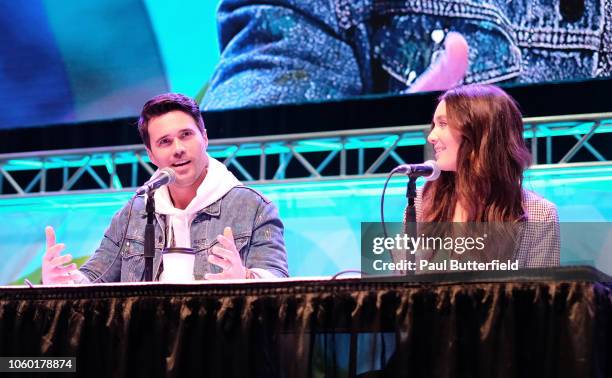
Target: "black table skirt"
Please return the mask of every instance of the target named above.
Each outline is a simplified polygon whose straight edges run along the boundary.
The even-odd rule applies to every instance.
[[[472,282],[464,282],[461,276],[451,274],[439,283],[380,282],[355,279],[350,280],[200,285],[97,286],[50,288],[4,288],[0,290],[0,356],[59,357],[77,357],[77,376],[138,377],[156,377],[210,376],[215,377],[275,376],[452,377],[579,377],[612,376],[612,287],[594,270],[587,268],[560,268],[516,277],[490,277],[471,275]]]

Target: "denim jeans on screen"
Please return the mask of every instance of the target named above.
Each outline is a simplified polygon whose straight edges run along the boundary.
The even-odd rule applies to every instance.
[[[610,76],[612,56],[612,1],[576,0],[493,0],[471,1],[407,0],[399,1],[355,0],[288,0],[266,1],[224,0],[219,4],[218,18],[221,58],[203,101],[203,109],[214,109],[334,99],[373,93],[401,93],[407,91],[416,77],[425,71],[442,49],[445,35],[451,31],[462,33],[469,45],[469,68],[463,83],[534,82],[568,80]]]

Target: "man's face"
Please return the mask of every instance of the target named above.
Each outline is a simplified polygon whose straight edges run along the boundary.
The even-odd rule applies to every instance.
[[[434,115],[433,122],[434,126],[427,139],[434,147],[436,161],[441,170],[446,171],[456,171],[457,167],[457,157],[459,148],[461,144],[461,136],[459,132],[448,125],[448,121],[445,101],[441,101],[437,107]]]
[[[187,113],[176,110],[150,119],[148,125],[148,131],[151,148],[146,150],[152,162],[160,169],[170,167],[176,172],[176,182],[171,186],[180,187],[187,187],[192,186],[197,189],[205,177],[208,165],[208,158],[206,152],[208,141],[206,133],[201,133],[194,119]]]

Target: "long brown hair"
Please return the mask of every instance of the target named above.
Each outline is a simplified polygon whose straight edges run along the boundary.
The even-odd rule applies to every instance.
[[[469,85],[452,89],[443,94],[438,100],[446,103],[448,126],[460,132],[461,142],[458,152],[456,172],[443,171],[438,180],[425,184],[423,195],[423,217],[425,221],[452,221],[456,205],[458,200],[466,210],[468,221],[495,221],[510,222],[524,220],[525,216],[522,204],[522,183],[523,171],[531,164],[531,157],[523,138],[523,126],[521,114],[515,101],[500,88],[490,85]]]

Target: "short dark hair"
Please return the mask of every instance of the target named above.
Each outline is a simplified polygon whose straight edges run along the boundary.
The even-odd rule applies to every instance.
[[[184,112],[192,117],[201,133],[205,134],[205,125],[198,105],[191,97],[176,93],[165,93],[152,98],[145,103],[142,109],[138,122],[138,130],[145,146],[150,149],[151,145],[148,130],[148,124],[151,119],[176,110]]]

